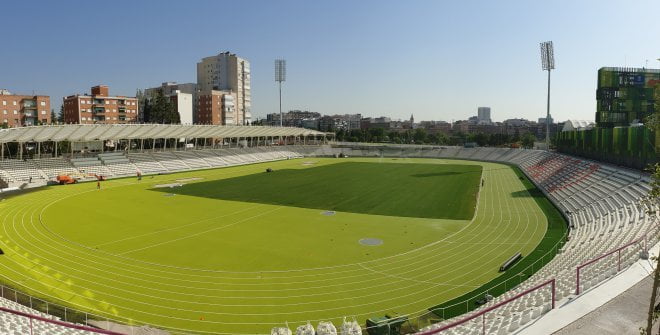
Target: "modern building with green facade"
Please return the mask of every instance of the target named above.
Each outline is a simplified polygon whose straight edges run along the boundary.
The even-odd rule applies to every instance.
[[[625,166],[642,169],[660,160],[660,135],[645,125],[647,118],[655,113],[660,113],[658,105],[660,101],[660,70],[656,69],[603,67],[598,72],[596,127],[592,128],[559,132],[557,139],[557,149],[562,152],[573,154]]]
[[[660,86],[660,69],[629,68],[603,67],[598,70],[597,102],[596,123],[598,127],[610,128],[617,126],[627,126],[637,123],[642,123],[645,118],[654,113],[654,106],[657,98],[654,93]]]

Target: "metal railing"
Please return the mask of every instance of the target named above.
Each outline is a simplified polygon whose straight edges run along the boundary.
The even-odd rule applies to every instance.
[[[425,331],[417,334],[420,335],[427,335],[436,334],[462,325],[481,316],[482,334],[486,334],[486,314],[512,302],[547,286],[550,285],[551,295],[551,309],[555,309],[555,298],[556,290],[555,279],[551,279],[515,295],[514,296],[492,306],[466,317],[436,329]]]
[[[99,334],[118,335],[124,335],[124,334],[116,332],[100,329],[82,325],[47,318],[27,313],[14,310],[0,306],[0,312],[7,313],[22,317],[25,317],[29,319],[29,324],[30,334],[34,334],[35,322],[37,321],[58,326],[65,328],[86,331]]]
[[[639,246],[641,243],[641,252],[648,252],[649,244],[657,240],[657,234],[652,233],[656,229],[651,229],[651,232],[647,232],[644,236],[627,243],[615,249],[609,251],[599,256],[577,266],[576,269],[576,287],[575,294],[580,296],[581,290],[581,281],[583,273],[583,269],[592,265],[612,255],[616,254],[617,258],[616,260],[617,266],[617,273],[622,270],[622,265],[621,252],[632,246]],[[639,255],[634,255],[633,253],[632,258],[639,258]],[[650,234],[651,238],[648,238]],[[606,279],[601,280],[605,281]]]

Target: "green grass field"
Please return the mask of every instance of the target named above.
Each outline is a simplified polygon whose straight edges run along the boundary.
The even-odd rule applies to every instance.
[[[338,324],[343,316],[356,317],[362,324],[366,318],[393,312],[414,316],[425,313],[428,308],[455,299],[503,276],[498,271],[499,265],[518,250],[528,256],[542,240],[549,226],[545,213],[510,166],[492,163],[417,159],[304,159],[149,177],[139,182],[133,178],[107,181],[99,192],[93,183],[51,187],[0,201],[0,244],[6,255],[0,256],[0,272],[5,282],[33,295],[104,316],[168,328],[228,334],[268,333],[271,327],[288,322],[292,328],[309,320],[329,320]],[[357,242],[363,238],[380,238],[384,244],[370,247]],[[174,183],[184,183],[183,187],[155,187]],[[323,215],[326,210],[336,211],[335,215]],[[262,172],[268,167],[275,169],[273,173]]]

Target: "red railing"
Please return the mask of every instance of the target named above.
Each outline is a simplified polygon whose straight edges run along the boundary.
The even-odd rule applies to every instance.
[[[555,291],[556,293],[555,279],[551,279],[532,288],[526,290],[512,297],[469,316],[436,329],[430,330],[423,332],[417,334],[420,335],[427,335],[436,334],[441,332],[461,325],[482,316],[482,334],[486,334],[485,320],[485,316],[487,313],[492,311],[524,296],[530,293],[550,285],[551,287],[551,309],[555,309]]]
[[[53,320],[48,318],[14,310],[0,306],[0,312],[4,312],[20,316],[29,318],[30,322],[30,334],[32,334],[33,326],[33,320],[39,321],[64,327],[66,328],[87,331],[99,334],[118,335],[126,335],[121,333],[80,325],[70,323],[62,321],[57,320]]]
[[[583,268],[588,266],[596,262],[614,254],[618,252],[617,259],[617,272],[621,271],[621,251],[633,245],[636,245],[643,242],[642,248],[643,252],[647,250],[647,234],[642,237],[637,239],[597,257],[582,264],[576,267],[576,295],[579,295],[581,290],[580,287],[580,273]]]

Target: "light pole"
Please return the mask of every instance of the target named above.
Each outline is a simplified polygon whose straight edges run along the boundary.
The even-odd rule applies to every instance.
[[[546,128],[546,150],[550,150],[550,78],[551,70],[555,68],[554,60],[553,43],[552,41],[549,41],[540,43],[542,65],[542,69],[548,71],[547,101]]]
[[[282,93],[281,95],[282,82],[284,82],[286,78],[286,60],[282,59],[275,59],[275,80],[279,85],[279,100],[280,122],[280,127],[284,126],[283,125],[282,102]]]

